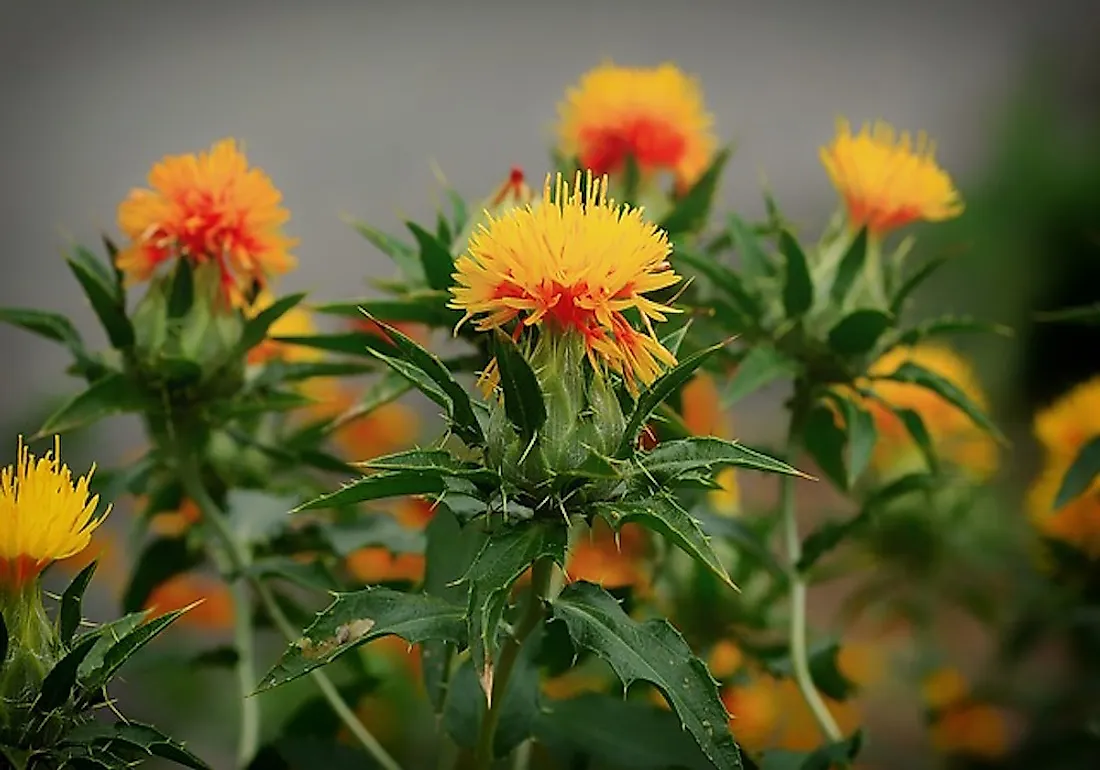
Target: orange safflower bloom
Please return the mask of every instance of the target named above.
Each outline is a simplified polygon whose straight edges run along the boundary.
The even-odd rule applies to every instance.
[[[1048,463],[1033,483],[1027,494],[1027,504],[1029,517],[1037,532],[1046,538],[1071,545],[1090,559],[1100,559],[1100,497],[1097,493],[1098,484],[1095,482],[1089,491],[1071,500],[1062,508],[1054,509],[1055,500],[1070,464],[1055,460]]]
[[[921,686],[922,699],[929,708],[934,711],[940,711],[958,703],[969,697],[969,685],[966,679],[960,671],[951,667],[944,667],[934,671],[923,679]]]
[[[930,729],[930,738],[935,749],[943,754],[967,755],[984,759],[997,759],[1008,751],[1010,740],[1006,713],[1001,709],[982,703],[965,703],[940,714]]]
[[[597,518],[587,538],[582,538],[572,546],[567,559],[565,573],[569,582],[584,581],[595,583],[609,589],[632,587],[643,591],[648,588],[648,578],[643,567],[647,543],[645,531],[637,525],[625,524],[617,535],[607,525]]]
[[[707,659],[707,666],[714,677],[720,680],[728,678],[741,669],[744,662],[744,655],[738,646],[729,640],[719,640],[712,649]]]
[[[464,312],[462,323],[473,318],[478,331],[491,331],[517,321],[516,336],[532,325],[555,335],[576,335],[583,341],[590,364],[599,373],[605,368],[620,374],[629,388],[653,382],[665,366],[675,365],[675,357],[660,344],[651,325],[677,310],[647,298],[646,294],[675,285],[681,280],[667,260],[672,248],[665,233],[644,219],[640,210],[617,206],[606,197],[606,179],[583,178],[579,171],[571,192],[559,173],[553,189],[548,176],[541,201],[494,217],[471,238],[467,253],[458,259],[450,307]],[[626,313],[633,310],[641,319],[645,332],[634,329]]]
[[[348,570],[357,581],[366,584],[403,581],[418,583],[423,579],[425,564],[424,554],[407,553],[395,554],[383,547],[371,547],[358,550],[350,554],[346,560]]]
[[[224,298],[234,307],[243,307],[255,283],[265,287],[270,278],[283,274],[294,268],[295,260],[288,251],[297,243],[281,231],[290,214],[281,206],[281,194],[262,170],[248,167],[247,159],[231,138],[216,143],[210,151],[166,157],[152,167],[148,177],[149,189],[134,189],[118,208],[118,225],[130,242],[117,256],[117,264],[129,283],[148,280],[160,265],[173,259],[189,259],[196,265],[212,262],[218,266]]]
[[[996,470],[998,455],[996,442],[960,410],[929,389],[913,384],[882,380],[865,380],[859,384],[894,407],[913,410],[921,417],[939,455],[981,478],[987,478]],[[950,349],[935,344],[894,348],[875,362],[868,371],[871,376],[889,375],[905,362],[914,363],[948,380],[961,390],[980,408],[987,409],[987,399],[969,364]],[[878,433],[874,462],[876,468],[886,470],[919,454],[903,422],[877,399],[866,399],[863,405],[872,413]]]
[[[150,523],[150,529],[155,533],[168,536],[175,536],[185,532],[201,519],[201,512],[197,505],[191,499],[183,498],[175,511],[165,511],[156,513]]]
[[[1049,460],[1070,465],[1087,442],[1100,435],[1100,377],[1096,377],[1075,386],[1035,416],[1034,423],[1034,433]]]
[[[721,698],[730,716],[729,728],[743,749],[754,753],[772,747],[782,715],[777,683],[770,675],[755,675],[745,683],[721,688]]]
[[[179,622],[191,627],[203,629],[225,629],[232,626],[235,611],[232,596],[227,586],[221,581],[213,577],[198,573],[185,573],[175,576],[157,586],[145,602],[145,609],[160,614],[180,610],[196,602],[202,602],[180,617]]]
[[[777,697],[780,704],[780,710],[783,715],[779,732],[774,746],[793,751],[808,752],[822,746],[826,740],[819,727],[796,682],[790,679],[780,681],[777,690]],[[850,736],[859,728],[861,719],[857,705],[851,700],[841,702],[822,696],[825,704],[843,735]]]
[[[934,147],[924,134],[919,134],[915,146],[907,132],[897,137],[893,128],[882,122],[864,126],[853,136],[849,122],[840,119],[836,137],[831,145],[821,149],[820,157],[832,181],[844,200],[852,226],[857,229],[866,226],[871,233],[879,235],[917,221],[941,221],[958,216],[963,211],[963,203],[948,174],[938,166],[934,158]]]
[[[435,515],[435,506],[433,502],[422,497],[405,497],[397,501],[392,510],[392,515],[404,527],[416,530],[423,530]]]
[[[583,168],[590,168],[597,174],[616,174],[622,170],[628,156],[632,156],[643,175],[666,171],[674,173],[679,190],[689,188],[708,167],[716,146],[712,116],[706,112],[702,91],[697,81],[669,63],[650,68],[634,68],[605,63],[584,74],[577,85],[568,89],[565,100],[559,107],[560,121],[558,128],[560,150],[568,157],[576,157]]]

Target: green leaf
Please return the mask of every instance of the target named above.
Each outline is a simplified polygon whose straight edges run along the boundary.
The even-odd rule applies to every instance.
[[[840,489],[847,489],[848,474],[845,466],[844,455],[846,437],[844,429],[837,425],[836,417],[833,411],[823,404],[817,404],[808,412],[803,430],[803,445],[824,474]]]
[[[666,770],[673,767],[689,770],[713,770],[714,766],[685,731],[676,717],[668,711],[639,701],[592,693],[565,700],[544,702],[535,730],[536,739],[563,760],[563,766],[571,767],[589,758],[601,767],[607,766],[628,770]]]
[[[128,614],[99,626],[77,638],[77,644],[86,639],[94,639],[95,643],[92,649],[78,670],[78,679],[83,680],[88,678],[91,673],[102,666],[106,655],[107,651],[127,634],[140,626],[150,614],[147,610]]]
[[[281,343],[296,345],[325,351],[358,356],[376,356],[378,350],[391,355],[394,351],[393,346],[385,340],[378,336],[361,332],[348,332],[329,334],[276,336],[271,339]]]
[[[1100,302],[1092,304],[1036,313],[1035,320],[1042,322],[1065,323],[1076,323],[1084,325],[1094,325],[1100,323]]]
[[[375,473],[347,483],[339,490],[319,496],[294,508],[291,512],[296,513],[303,511],[346,507],[367,501],[410,495],[432,494],[437,495],[442,493],[445,487],[440,474],[428,474],[412,471]]]
[[[137,750],[147,756],[165,759],[194,770],[209,770],[209,766],[179,743],[150,726],[131,721],[110,723],[96,722],[82,724],[66,734],[63,744],[76,745],[80,744],[100,747],[110,750],[120,745]]]
[[[452,327],[462,314],[445,307],[450,295],[446,291],[414,291],[398,299],[366,299],[350,302],[339,302],[322,304],[313,308],[318,313],[361,319],[364,312],[391,323],[398,322],[422,323],[429,326],[439,326]]]
[[[388,635],[397,635],[413,645],[429,639],[444,639],[461,644],[465,637],[465,614],[463,608],[429,596],[400,592],[385,588],[373,587],[356,592],[336,594],[333,603],[319,614],[300,639],[290,646],[281,659],[264,677],[256,690],[260,692],[285,684],[333,661],[345,653],[371,640]]]
[[[194,272],[190,260],[182,259],[177,261],[173,274],[168,298],[167,315],[168,319],[179,319],[188,314],[194,304]]]
[[[1074,459],[1060,484],[1053,506],[1053,510],[1059,510],[1065,506],[1074,499],[1086,492],[1100,473],[1100,436],[1085,444]]]
[[[233,399],[211,405],[210,414],[223,421],[228,421],[235,418],[266,414],[287,412],[303,408],[316,403],[312,398],[298,391],[266,389],[266,390],[240,393]]]
[[[34,438],[39,438],[56,433],[65,433],[97,422],[107,417],[123,413],[139,411],[144,405],[144,395],[134,382],[120,372],[111,372],[94,382],[85,390],[73,397],[50,416]]]
[[[744,220],[731,213],[728,218],[730,236],[736,252],[740,255],[743,269],[747,274],[755,276],[769,276],[775,273],[774,264],[760,243],[756,235]]]
[[[399,240],[364,223],[352,220],[350,223],[356,231],[393,260],[400,270],[409,278],[418,282],[424,280],[424,274],[422,265],[415,249]]]
[[[933,441],[924,424],[923,419],[916,410],[888,407],[902,422],[910,436],[921,453],[929,470],[933,472],[937,471],[939,467],[938,455]]]
[[[863,227],[860,231],[841,259],[830,291],[830,299],[837,307],[842,306],[856,280],[863,270],[866,259],[868,239],[867,227]]]
[[[297,293],[278,298],[269,306],[265,308],[245,323],[235,351],[235,357],[240,357],[267,339],[270,330],[276,321],[301,302],[305,298],[305,293]]]
[[[811,308],[814,300],[814,289],[805,254],[795,238],[788,230],[783,229],[779,237],[779,246],[786,262],[786,269],[783,290],[783,304],[788,318],[798,318]]]
[[[656,495],[646,500],[634,502],[597,503],[592,509],[599,515],[617,532],[627,522],[636,522],[664,537],[712,572],[730,587],[735,587],[729,574],[721,562],[711,543],[710,539],[703,531],[698,521],[669,496]]]
[[[694,232],[700,229],[705,225],[723,169],[732,151],[728,148],[724,148],[714,156],[712,163],[687,192],[676,201],[673,208],[660,223],[660,227],[671,236]]]
[[[989,333],[1007,337],[1013,334],[1012,330],[1004,325],[980,321],[971,317],[947,315],[925,321],[912,328],[900,334],[895,344],[907,346],[912,346],[918,343],[934,337],[964,333]]]
[[[321,561],[302,562],[290,557],[267,557],[254,561],[247,570],[248,574],[263,578],[280,578],[308,590],[330,593],[339,590],[340,586]]]
[[[78,357],[84,354],[83,341],[78,331],[69,319],[62,315],[34,309],[14,308],[0,308],[0,321],[63,344]]]
[[[113,348],[123,350],[132,347],[134,340],[134,331],[126,312],[116,278],[106,266],[90,252],[82,247],[77,246],[66,258],[66,262],[80,284],[96,315],[107,334]]]
[[[890,327],[894,320],[893,316],[874,309],[859,309],[844,317],[829,331],[828,342],[831,349],[838,354],[844,356],[859,356],[867,354],[874,348],[885,331]]]
[[[509,680],[494,741],[494,756],[503,758],[530,736],[540,715],[539,671],[533,660],[542,640],[533,632],[524,643]],[[452,679],[444,708],[443,725],[458,746],[467,749],[475,748],[481,723],[486,709],[486,698],[480,687],[475,669],[470,660],[465,660],[457,669]]]
[[[949,260],[950,256],[939,256],[931,259],[914,272],[902,285],[891,301],[890,312],[897,317],[904,308],[905,302],[918,287]]]
[[[94,669],[81,684],[87,694],[84,699],[100,690],[127,660],[166,629],[190,608],[185,608],[169,612],[149,620],[123,636],[120,640],[106,650],[101,665]]]
[[[123,596],[122,607],[124,612],[131,613],[141,611],[155,588],[169,579],[185,572],[199,565],[202,560],[201,554],[189,548],[186,538],[180,537],[173,538],[161,537],[152,541],[145,546],[133,567],[130,579]]]
[[[60,641],[67,647],[71,644],[74,635],[82,621],[82,603],[85,592],[90,581],[96,570],[98,562],[94,561],[83,568],[70,583],[63,593],[60,604],[58,624]]]
[[[486,694],[491,693],[498,627],[506,607],[512,585],[536,560],[546,557],[559,564],[564,564],[568,530],[558,522],[551,524],[529,523],[512,526],[499,533],[491,534],[461,580],[469,585],[467,613],[467,635],[470,652],[480,684]]]
[[[494,336],[494,350],[498,364],[506,414],[524,440],[531,440],[546,422],[547,414],[544,396],[539,381],[523,354],[513,340],[506,334],[498,330]]]
[[[781,461],[737,443],[714,437],[699,436],[662,442],[649,452],[640,456],[640,461],[646,472],[660,484],[669,483],[682,474],[700,471],[712,472],[718,468],[730,466],[752,470],[811,478],[800,471]]]
[[[384,547],[393,553],[422,553],[424,549],[424,533],[402,526],[393,516],[383,513],[373,512],[349,521],[321,524],[321,533],[338,556],[345,557],[358,550],[370,547]]]
[[[845,484],[841,487],[846,490],[851,489],[870,463],[877,439],[877,431],[873,417],[869,412],[853,400],[840,396],[832,391],[825,395],[841,412],[844,418],[843,432],[846,439],[847,456],[844,461],[845,471]]]
[[[610,664],[626,687],[636,680],[648,681],[660,689],[685,728],[718,770],[738,770],[742,767],[738,748],[728,728],[729,717],[720,699],[716,685],[703,662],[696,657],[681,635],[667,620],[655,619],[640,623],[629,617],[614,598],[594,584],[579,582],[567,587],[553,603],[553,615],[566,623],[575,644],[596,654]]]
[[[672,259],[688,266],[695,272],[704,276],[718,290],[724,294],[732,305],[732,309],[749,323],[755,323],[760,319],[762,312],[761,303],[757,294],[746,286],[740,274],[713,258],[678,249],[673,255]]]
[[[726,386],[722,405],[728,408],[752,393],[774,382],[794,377],[799,367],[799,363],[769,345],[759,345],[751,350],[737,367],[734,374]]]
[[[622,440],[616,452],[616,458],[624,459],[630,455],[642,430],[653,414],[665,401],[674,392],[687,382],[706,361],[727,343],[723,342],[696,352],[663,374],[646,390],[640,394],[625,428]]]
[[[483,528],[474,526],[462,527],[456,517],[446,505],[440,505],[426,529],[424,592],[456,605],[467,602],[467,587],[458,582],[468,571],[473,561],[484,545],[486,534]],[[425,688],[434,710],[439,713],[443,710],[449,686],[448,679],[455,650],[454,643],[436,639],[424,641],[421,646],[421,660]],[[475,691],[482,696],[475,679]]]
[[[468,479],[479,485],[498,486],[501,482],[499,476],[491,470],[477,463],[459,460],[445,450],[426,450],[414,449],[379,457],[360,463],[361,467],[377,471],[408,472]]]
[[[856,515],[840,521],[827,521],[819,526],[805,538],[802,544],[802,555],[795,567],[801,573],[806,573],[823,557],[834,550],[840,545],[852,534],[866,526],[869,522],[871,517],[871,509],[866,507]]]
[[[974,423],[1002,443],[1006,443],[1003,435],[984,411],[976,404],[958,387],[946,378],[915,363],[907,361],[891,374],[878,378],[917,385],[932,391],[967,415]]]
[[[420,381],[413,379],[407,371],[408,367],[400,368],[394,366],[394,358],[372,351],[374,355],[395,368],[398,372],[411,379],[424,393],[449,412],[455,432],[467,445],[478,446],[484,445],[484,436],[468,394],[458,383],[440,359],[396,329],[376,319],[371,319],[380,324],[393,341],[401,356],[399,360],[424,374],[436,385],[437,389],[425,389]]]
[[[452,276],[455,271],[453,256],[450,252],[448,245],[441,243],[438,239],[418,225],[412,222],[406,222],[406,226],[413,234],[419,246],[419,258],[428,284],[433,290],[444,291],[450,288],[453,282]]]
[[[34,709],[40,713],[47,713],[59,708],[69,700],[76,680],[78,670],[96,642],[95,638],[82,638],[61,660],[56,663],[43,680],[39,694],[34,703]]]
[[[261,372],[252,382],[253,387],[269,387],[283,383],[294,383],[316,378],[325,378],[355,376],[370,373],[377,370],[373,364],[349,361],[301,361],[295,362],[274,360],[265,363]]]

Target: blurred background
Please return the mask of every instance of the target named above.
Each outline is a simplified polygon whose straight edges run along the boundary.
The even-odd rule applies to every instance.
[[[537,182],[547,170],[557,104],[567,86],[605,58],[631,66],[672,61],[700,78],[720,135],[736,144],[721,203],[755,218],[762,210],[760,183],[764,177],[790,219],[815,233],[837,203],[816,151],[831,138],[839,114],[857,123],[882,117],[900,128],[926,131],[937,140],[939,161],[956,178],[969,207],[962,219],[922,233],[921,248],[957,250],[959,258],[927,285],[921,309],[968,313],[1013,326],[1016,338],[960,347],[973,356],[1000,420],[1018,444],[1001,475],[1008,491],[1030,461],[1027,433],[1033,409],[1100,368],[1100,333],[1086,327],[1032,327],[1032,312],[1100,299],[1100,3],[1070,0],[995,2],[652,2],[452,3],[242,0],[219,2],[0,0],[0,304],[63,310],[89,330],[95,325],[59,253],[69,239],[96,244],[100,232],[116,233],[115,206],[161,156],[204,149],[220,137],[235,136],[285,195],[301,266],[280,288],[310,291],[315,299],[346,299],[366,293],[365,277],[390,272],[390,263],[340,220],[343,213],[395,231],[403,218],[430,217],[439,196],[433,162],[468,200],[481,200],[518,164]],[[0,393],[0,440],[13,447],[16,431],[32,432],[55,400],[72,392],[61,350],[7,326],[0,329],[7,369]],[[121,419],[67,452],[75,466],[116,463],[137,448],[136,427]],[[739,436],[754,442],[775,438],[781,392],[763,392],[742,403],[735,416]],[[188,735],[196,749],[225,750],[227,735]],[[178,684],[194,708],[215,679]]]

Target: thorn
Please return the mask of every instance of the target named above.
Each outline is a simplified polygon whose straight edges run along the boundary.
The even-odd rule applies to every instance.
[[[492,698],[493,680],[494,674],[491,662],[486,665],[484,670],[479,676],[479,681],[486,698],[486,709],[491,708],[492,704]]]

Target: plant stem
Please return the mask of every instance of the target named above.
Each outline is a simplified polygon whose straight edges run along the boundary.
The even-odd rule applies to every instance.
[[[493,763],[495,734],[500,720],[510,678],[524,641],[543,619],[543,601],[547,594],[554,571],[553,560],[544,557],[535,562],[532,569],[531,591],[524,615],[513,634],[503,645],[497,663],[491,693],[491,701],[482,721],[475,757],[475,769],[488,770]]]
[[[250,560],[247,550],[236,540],[219,507],[210,496],[202,482],[197,465],[190,456],[178,456],[178,468],[184,490],[200,510],[203,522],[208,523],[222,542],[231,570],[234,583],[241,586],[241,580],[247,580],[255,591],[267,613],[289,642],[299,639],[300,633],[288,619],[268,587],[257,576],[247,574],[246,570]],[[312,678],[334,712],[384,770],[401,770],[400,766],[361,722],[339,693],[334,684],[322,670],[316,669],[311,672]],[[254,672],[250,669],[247,682],[241,677],[243,704],[259,703],[250,697],[255,681]],[[245,624],[251,637],[251,614],[237,609],[238,625]],[[252,656],[251,644],[247,650],[238,649],[241,659]]]
[[[789,564],[790,604],[790,633],[789,642],[794,678],[819,727],[829,743],[837,743],[844,737],[812,681],[808,660],[806,626],[806,585],[797,568],[802,552],[795,513],[794,477],[783,476],[781,482],[781,508],[786,548]]]

